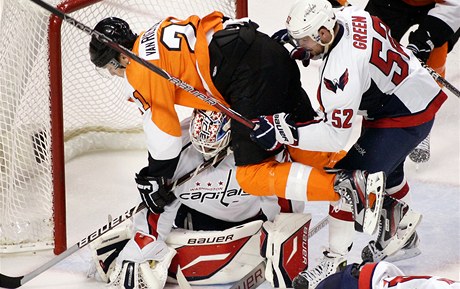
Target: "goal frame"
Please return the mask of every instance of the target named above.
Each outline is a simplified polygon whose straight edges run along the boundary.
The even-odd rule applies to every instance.
[[[51,123],[50,128],[53,141],[51,143],[51,152],[53,156],[51,163],[51,171],[53,182],[53,212],[54,234],[54,252],[56,255],[62,253],[67,249],[66,226],[66,206],[65,173],[64,131],[63,95],[62,72],[61,33],[62,19],[52,14],[49,21],[48,43],[49,47],[49,61],[50,91],[50,115]],[[56,7],[66,14],[71,13],[102,1],[103,0],[65,0]],[[247,0],[236,0],[236,18],[248,17],[248,9]]]

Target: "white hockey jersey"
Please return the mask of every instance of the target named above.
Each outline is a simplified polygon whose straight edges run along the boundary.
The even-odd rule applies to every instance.
[[[387,262],[383,261],[378,263],[368,264],[363,267],[360,273],[358,289],[455,289],[460,289],[460,282],[441,277],[431,276],[410,276],[404,275],[400,269],[394,265]]]
[[[279,213],[284,205],[290,206],[289,210],[299,213],[303,212],[304,203],[284,200],[279,202],[277,196],[261,197],[255,196],[245,193],[239,186],[235,175],[236,169],[233,154],[230,154],[218,164],[205,170],[174,190],[177,199],[165,208],[165,212],[159,215],[151,214],[147,215],[147,209],[135,216],[134,226],[138,229],[165,240],[171,230],[178,208],[183,204],[195,210],[217,219],[232,222],[238,222],[246,220],[255,216],[262,210],[269,220],[273,220],[275,216]],[[196,168],[205,161],[202,155],[189,144],[189,135],[188,130],[190,119],[181,122],[183,143],[185,148],[182,152],[173,180],[177,179]],[[279,162],[283,160],[283,152],[278,155]]]
[[[329,50],[323,57],[323,61],[320,67],[320,82],[317,94],[320,109],[323,114],[319,120],[299,125],[299,147],[306,150],[335,152],[343,149],[349,140],[356,117],[361,114],[364,118],[363,125],[369,127],[393,128],[417,126],[433,119],[435,114],[447,97],[430,75],[421,65],[411,51],[402,46],[390,36],[388,27],[376,17],[372,17],[366,11],[353,7],[345,7],[335,13],[341,28]]]

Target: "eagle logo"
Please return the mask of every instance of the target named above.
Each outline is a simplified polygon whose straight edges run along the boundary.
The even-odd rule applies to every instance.
[[[348,83],[349,77],[348,69],[346,69],[344,73],[340,76],[339,80],[336,79],[332,80],[332,81],[326,78],[324,78],[324,83],[327,89],[328,89],[336,93],[337,89],[338,88],[339,88],[343,91],[347,83]]]

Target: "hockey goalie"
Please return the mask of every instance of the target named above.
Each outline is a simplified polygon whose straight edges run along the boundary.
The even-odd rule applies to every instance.
[[[101,237],[91,245],[93,260],[92,274],[99,280],[109,283],[110,288],[141,288],[162,289],[167,282],[175,283],[186,282],[193,285],[227,284],[237,282],[254,269],[262,261],[266,262],[265,274],[254,272],[253,279],[266,278],[274,288],[291,288],[294,277],[308,266],[308,231],[312,215],[303,213],[305,203],[290,201],[273,196],[267,197],[258,197],[247,194],[239,187],[235,177],[234,158],[229,149],[230,137],[230,119],[219,112],[194,110],[192,118],[182,121],[182,137],[184,145],[174,179],[199,166],[204,160],[212,158],[223,150],[228,150],[227,157],[174,189],[174,197],[169,204],[165,205],[162,212],[156,213],[146,209],[136,215],[129,226],[117,228]],[[138,186],[143,183],[142,171],[135,176]],[[288,161],[286,154],[282,152],[277,156],[278,161]]]

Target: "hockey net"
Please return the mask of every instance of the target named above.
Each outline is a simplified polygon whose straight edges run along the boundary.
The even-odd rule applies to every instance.
[[[90,37],[74,27],[61,21],[30,1],[22,0],[4,0],[0,23],[0,102],[0,205],[1,209],[0,224],[0,253],[36,250],[53,247],[56,254],[66,249],[65,204],[65,179],[64,170],[65,162],[82,153],[94,150],[119,149],[134,149],[144,145],[140,115],[137,109],[126,100],[121,79],[114,77],[110,79],[103,78],[98,74],[89,60],[88,48]],[[87,0],[76,0],[58,1],[46,0],[88,27],[93,27],[104,17],[115,16],[126,20],[135,32],[144,31],[156,21],[168,16],[185,18],[193,14],[203,16],[215,10],[221,11],[231,17],[242,17],[247,15],[246,0]]]

